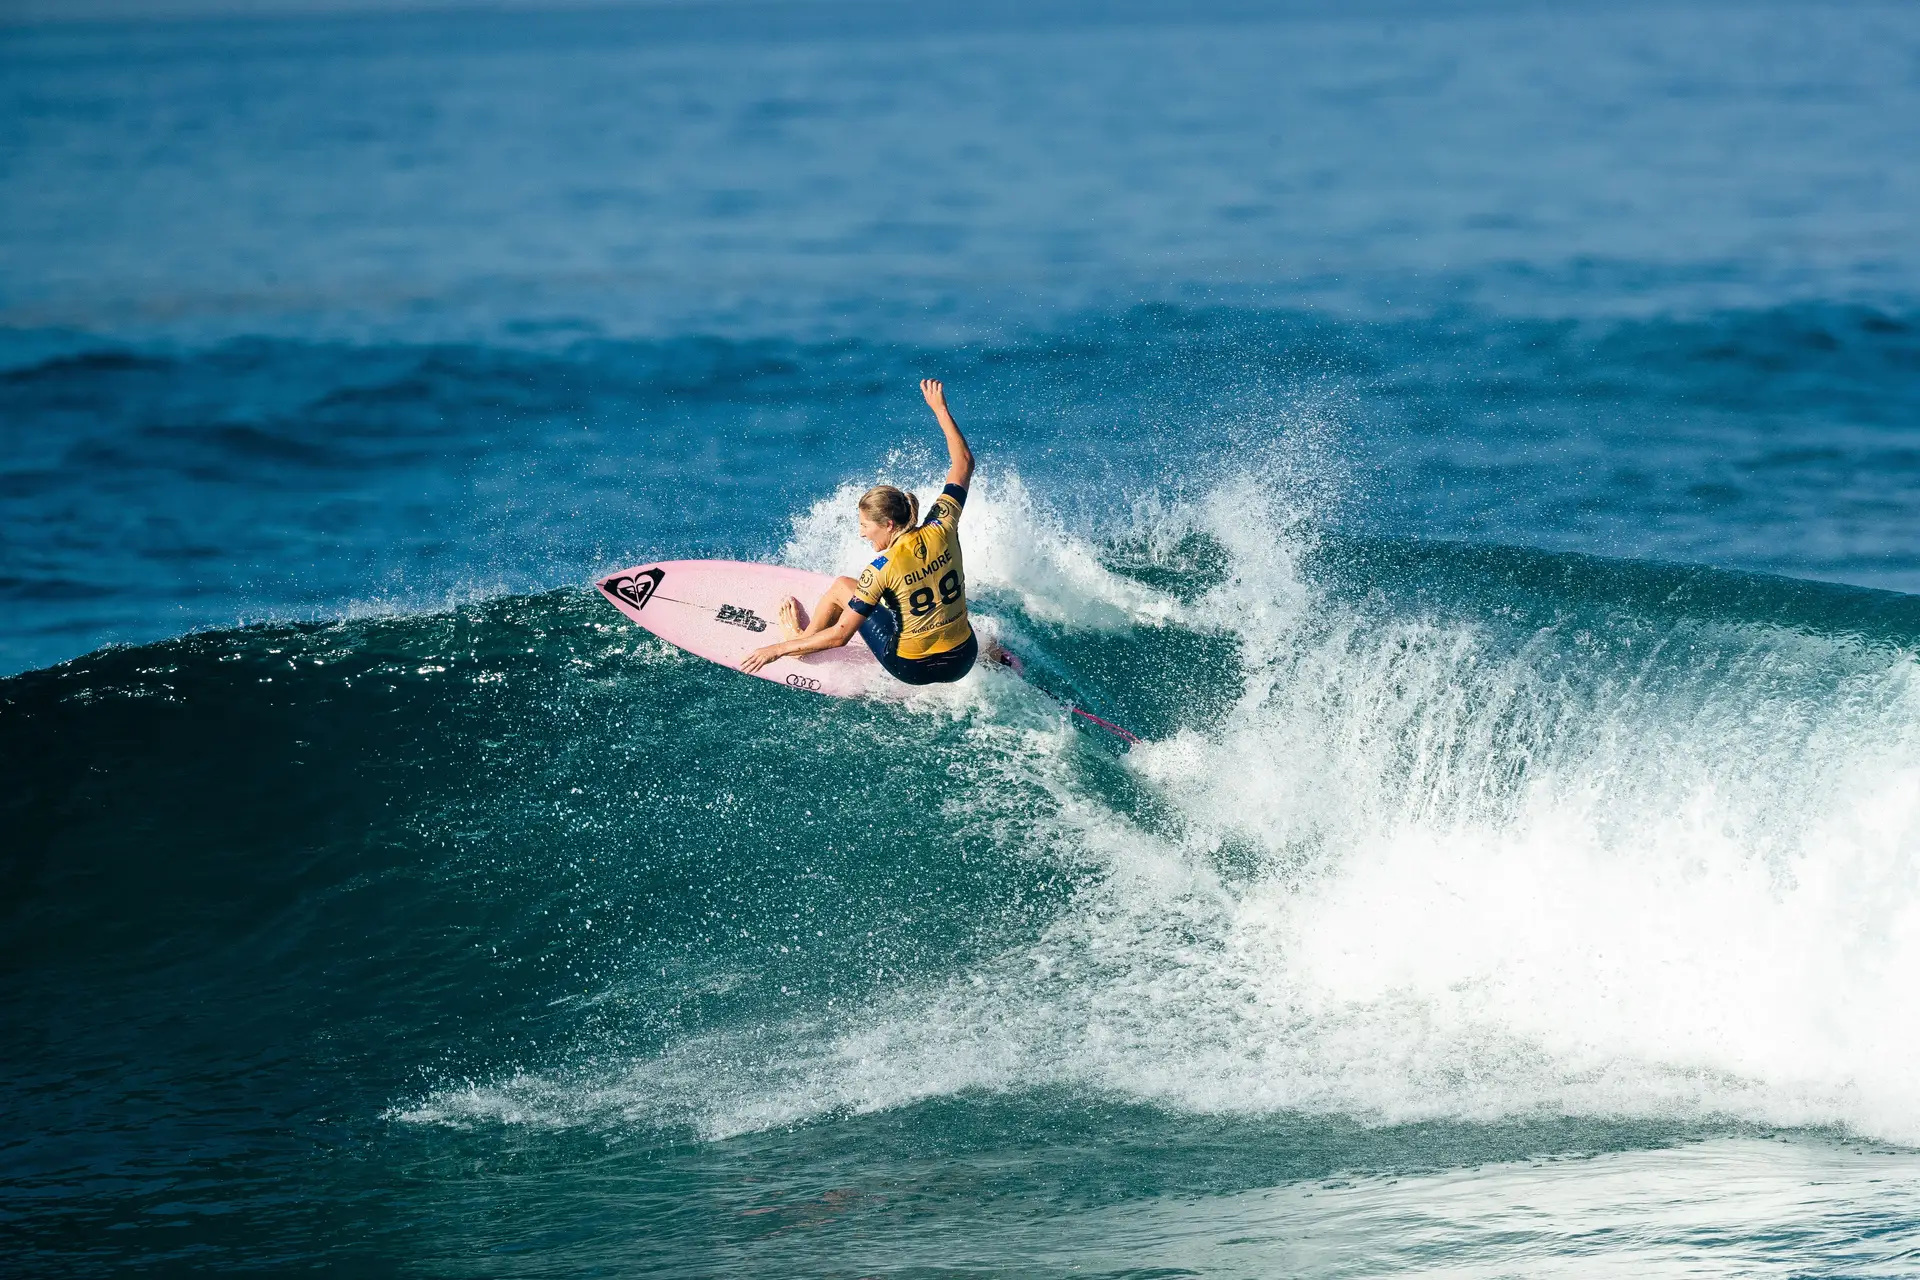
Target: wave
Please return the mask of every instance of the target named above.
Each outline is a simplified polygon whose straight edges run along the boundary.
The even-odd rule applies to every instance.
[[[1069,537],[1018,481],[982,491],[969,514],[969,562],[985,604],[1009,635],[1155,737],[1119,761],[1092,751],[1013,684],[983,678],[887,712],[808,704],[786,731],[771,730],[749,692],[601,622],[606,650],[580,662],[582,680],[632,680],[605,668],[612,654],[645,661],[647,681],[694,682],[722,734],[835,762],[779,789],[787,805],[909,786],[916,816],[868,823],[863,848],[887,848],[887,874],[812,939],[812,959],[771,961],[780,992],[702,1027],[679,1026],[636,1055],[608,1051],[605,1015],[561,1061],[428,1092],[391,1113],[408,1120],[663,1124],[717,1136],[970,1091],[1078,1089],[1195,1112],[1341,1114],[1378,1122],[1567,1114],[1840,1126],[1908,1142],[1920,1131],[1920,1100],[1903,1067],[1920,1034],[1906,986],[1920,959],[1920,889],[1913,872],[1920,803],[1913,646],[1920,615],[1911,597],[1738,575],[1477,548],[1304,539],[1289,515],[1248,517],[1264,486],[1245,483],[1102,544]],[[759,917],[819,917],[823,903],[793,878],[823,874],[844,893],[854,861],[800,853],[826,831],[733,794],[758,824],[746,897]],[[677,963],[696,999],[767,985],[764,941],[753,927],[734,940],[710,934]],[[834,564],[849,489],[798,516],[785,556],[796,564]],[[972,840],[1002,880],[934,906]],[[595,825],[600,854],[645,863],[669,850]],[[1141,580],[1140,563],[1156,560],[1205,585],[1182,597]],[[710,734],[682,746],[702,776],[725,771],[730,752]],[[497,819],[504,798],[491,790],[468,801],[462,822]],[[645,804],[711,807],[689,781]],[[869,753],[887,758],[888,783],[841,771]],[[1181,650],[1213,686],[1188,699]],[[660,998],[611,983],[603,998],[630,1005]],[[1127,680],[1126,654],[1166,682]]]
[[[101,653],[1,684],[15,856],[6,933],[17,972],[60,972],[84,935],[161,961],[143,977],[142,1001],[207,990],[286,1018],[285,998],[336,1011],[369,999],[414,1030],[382,1044],[391,1118],[648,1128],[716,1137],[958,1094],[1074,1090],[1196,1114],[1333,1114],[1375,1123],[1564,1115],[1844,1127],[1899,1142],[1920,1140],[1920,1095],[1905,1067],[1920,1038],[1908,984],[1920,967],[1920,743],[1915,665],[1920,599],[1856,588],[1539,552],[1336,536],[1270,476],[1237,477],[1192,502],[1138,504],[1101,536],[1076,535],[1018,475],[981,485],[967,512],[968,567],[984,616],[1047,683],[1149,738],[1124,756],[1070,729],[1053,701],[1000,674],[882,704],[840,703],[757,687],[651,640],[577,590],[485,601],[446,613],[244,629]],[[846,487],[795,515],[783,558],[827,569],[848,561]],[[339,976],[341,937],[371,937],[381,978]],[[451,1038],[399,1010],[450,1001],[470,1020]],[[909,460],[891,478],[928,485]]]

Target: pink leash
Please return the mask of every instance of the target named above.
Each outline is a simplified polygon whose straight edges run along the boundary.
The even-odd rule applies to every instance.
[[[1136,744],[1141,741],[1135,734],[1087,711],[1069,705],[1068,709],[1072,715],[1081,717],[1107,730],[1130,744]]]
[[[1137,744],[1142,740],[1133,733],[1098,716],[1059,700],[1069,712],[1105,729],[1129,744]],[[998,661],[1009,668],[1013,673],[1024,678],[1025,663],[1009,650],[996,645]]]

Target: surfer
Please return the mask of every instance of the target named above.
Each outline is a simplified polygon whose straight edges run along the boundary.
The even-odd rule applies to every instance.
[[[980,650],[968,618],[958,525],[974,468],[973,456],[946,403],[941,382],[927,378],[919,385],[945,436],[950,460],[945,486],[921,524],[917,497],[888,484],[872,488],[858,501],[858,531],[878,554],[856,579],[839,576],[807,616],[791,596],[781,606],[780,621],[788,639],[754,650],[740,663],[744,672],[755,672],[777,658],[845,646],[857,631],[884,668],[900,681],[918,685],[957,681],[968,673]]]

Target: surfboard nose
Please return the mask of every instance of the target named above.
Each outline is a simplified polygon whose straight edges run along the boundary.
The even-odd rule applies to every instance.
[[[617,603],[623,603],[635,611],[643,609],[658,588],[665,575],[663,570],[656,566],[645,566],[621,571],[602,579],[596,584],[601,591]]]

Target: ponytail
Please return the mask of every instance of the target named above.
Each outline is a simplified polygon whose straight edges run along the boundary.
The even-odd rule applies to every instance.
[[[919,524],[919,502],[917,496],[890,485],[881,485],[871,489],[859,500],[858,509],[875,523],[890,522],[903,534]]]

